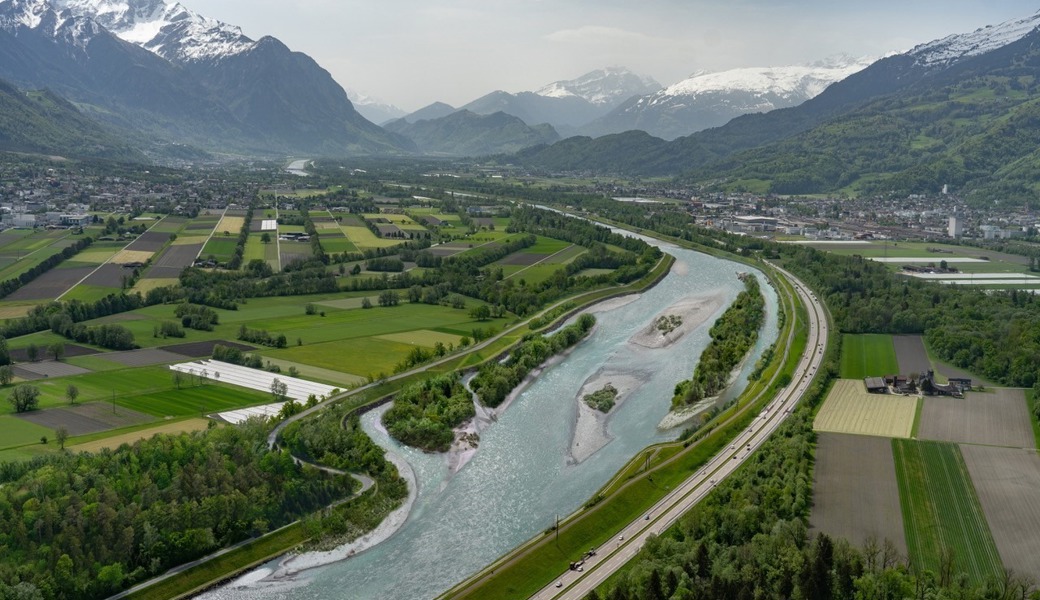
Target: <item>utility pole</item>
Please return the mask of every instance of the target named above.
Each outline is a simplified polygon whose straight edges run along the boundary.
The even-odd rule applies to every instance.
[[[555,542],[558,548],[559,527],[559,517],[557,512],[556,516],[555,537]]]

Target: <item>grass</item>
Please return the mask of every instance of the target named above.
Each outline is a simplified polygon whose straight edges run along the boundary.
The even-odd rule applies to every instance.
[[[945,563],[953,573],[965,572],[973,583],[980,584],[1003,575],[1003,566],[958,445],[948,443],[893,440],[893,448],[907,543],[910,561],[919,568],[940,573]]]
[[[891,335],[877,334],[844,334],[842,338],[842,348],[840,374],[841,379],[860,379],[870,376],[881,376],[900,373]]]
[[[361,250],[392,247],[401,244],[405,240],[395,239],[385,239],[377,237],[371,230],[364,226],[349,226],[345,225],[340,228],[348,239],[357,246]]]
[[[53,430],[10,415],[2,415],[0,419],[0,448],[4,449],[39,443],[42,436],[52,438],[54,434]]]
[[[116,398],[116,405],[159,417],[180,417],[206,414],[236,409],[248,406],[273,402],[271,395],[239,387],[207,384],[193,387],[186,383],[181,389],[172,389],[159,392]]]
[[[266,357],[287,360],[364,377],[382,374],[392,374],[396,365],[402,362],[412,349],[412,345],[369,337],[291,347],[281,350],[269,350],[262,353]]]
[[[213,256],[218,262],[225,262],[231,259],[237,244],[237,237],[233,231],[231,237],[225,237],[221,234],[215,235],[206,243],[201,254],[204,259]]]

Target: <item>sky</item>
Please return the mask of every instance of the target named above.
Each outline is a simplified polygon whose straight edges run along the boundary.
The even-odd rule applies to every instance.
[[[954,33],[961,33],[1038,12],[1040,3],[1021,0],[876,0],[851,2],[843,0],[292,0],[180,0],[186,7],[205,16],[239,26],[254,40],[268,34],[315,59],[346,89],[372,96],[410,112],[439,100],[458,107],[496,89],[511,92],[535,90],[553,81],[571,79],[601,67],[622,66],[669,86],[697,71],[803,64],[840,54],[878,57]]]

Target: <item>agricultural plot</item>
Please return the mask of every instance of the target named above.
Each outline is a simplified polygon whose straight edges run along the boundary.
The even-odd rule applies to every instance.
[[[244,216],[224,216],[215,227],[215,235],[223,235],[223,232],[228,232],[229,235],[234,236],[238,234],[244,224],[245,220]]]
[[[920,439],[985,445],[1035,449],[1035,441],[1024,390],[997,388],[990,392],[968,392],[964,398],[942,397],[925,397],[918,435]]]
[[[203,248],[203,244],[194,244],[190,245],[171,245],[164,251],[145,275],[144,278],[177,278],[185,267],[191,266]]]
[[[83,281],[81,285],[108,288],[120,289],[125,281],[131,274],[131,270],[120,265],[111,262],[100,266],[95,270]]]
[[[822,433],[817,436],[816,462],[814,470],[813,505],[810,521],[812,529],[826,533],[832,537],[848,539],[852,544],[861,546],[870,538],[882,543],[888,539],[903,556],[907,554],[899,494],[891,443],[888,439],[876,437]]]
[[[1003,573],[1003,565],[964,460],[958,447],[948,443],[892,440],[909,558],[917,568],[940,572],[944,555],[952,556],[954,572],[963,572],[976,584],[984,583],[989,577],[999,578]]]
[[[918,335],[897,335],[892,337],[901,374],[922,373],[933,369],[941,379],[951,377],[972,379],[974,385],[993,386],[989,382],[963,370],[939,361],[934,361],[930,358],[924,343],[923,337]]]
[[[167,434],[173,435],[206,430],[211,422],[207,419],[196,418],[178,421],[123,434],[106,437],[102,439],[75,445],[67,447],[70,452],[96,452],[107,449],[115,449],[124,444],[132,444],[140,440],[150,439],[156,435]]]
[[[201,256],[205,258],[211,258],[219,262],[226,262],[231,259],[237,244],[237,237],[222,237],[214,235],[204,246]]]
[[[45,300],[58,298],[73,287],[96,268],[92,266],[84,266],[68,268],[54,268],[8,295],[4,300],[12,302]]]
[[[401,244],[405,240],[397,239],[385,239],[378,237],[362,224],[358,226],[340,226],[346,237],[361,250],[380,248],[387,248]]]
[[[153,231],[149,230],[142,234],[125,248],[130,251],[151,252],[153,253],[161,249],[166,243],[170,241],[170,234],[157,231]]]
[[[151,258],[155,253],[151,251],[144,251],[124,249],[114,255],[110,261],[112,263],[122,265],[130,263],[142,263]]]
[[[960,448],[1004,566],[1020,574],[1040,574],[1040,502],[1035,501],[1037,492],[1040,487],[1040,457],[1035,452],[978,446],[964,445]]]
[[[892,336],[877,334],[844,334],[842,338],[842,344],[840,377],[844,379],[861,379],[872,376],[882,376],[900,373],[895,349]]]
[[[271,395],[246,389],[210,383],[195,383],[186,382],[183,388],[126,397],[116,400],[117,405],[162,418],[171,417],[198,416],[216,412],[261,404],[270,401]]]
[[[207,357],[212,355],[213,347],[219,344],[231,348],[236,348],[243,351],[251,351],[256,348],[240,343],[217,339],[206,341],[185,343],[165,346],[161,349],[182,356],[187,356],[193,358]]]
[[[202,360],[193,362],[171,365],[169,369],[182,373],[197,375],[207,379],[217,380],[239,387],[266,393],[270,392],[275,380],[286,385],[285,396],[298,401],[306,401],[311,394],[319,398],[330,396],[335,389],[331,386],[289,376],[213,360]]]
[[[100,356],[99,358],[117,363],[125,367],[141,367],[169,363],[183,360],[183,355],[178,354],[157,348],[149,348],[127,351],[106,353]]]
[[[59,253],[65,248],[79,240],[81,236],[71,236],[67,230],[49,230],[33,232],[28,235],[12,241],[0,251],[0,280],[4,280],[14,278],[38,265],[48,258]]]
[[[17,415],[21,419],[52,430],[65,426],[71,436],[86,435],[155,421],[154,417],[135,411],[120,407],[114,409],[112,405],[101,401],[88,404],[34,411]]]
[[[814,422],[815,431],[867,435],[908,439],[911,435],[919,398],[896,395],[867,393],[862,380],[841,380],[836,381],[824,404],[818,413]]]
[[[65,362],[49,360],[40,362],[26,362],[16,364],[13,368],[18,376],[28,379],[35,379],[48,377],[61,377],[85,374],[89,372],[88,370]]]
[[[0,415],[0,448],[10,448],[32,444],[39,444],[42,437],[53,437],[54,430],[11,415]]]
[[[413,346],[409,344],[374,338],[357,338],[345,342],[337,341],[305,345],[264,352],[264,356],[283,359],[347,373],[360,377],[376,376],[393,373],[396,366],[407,357]]]

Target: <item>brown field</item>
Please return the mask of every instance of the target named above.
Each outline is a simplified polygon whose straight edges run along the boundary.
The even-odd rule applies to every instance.
[[[83,435],[155,421],[154,417],[119,406],[116,413],[112,412],[111,405],[103,402],[92,403],[34,411],[17,415],[18,417],[41,426],[53,429],[63,426],[67,428],[71,436]]]
[[[27,315],[32,306],[28,305],[24,305],[22,306],[6,306],[0,307],[0,319],[6,319],[19,318]]]
[[[156,278],[142,277],[131,290],[134,292],[138,292],[144,294],[153,289],[166,286],[179,284],[179,278],[174,277],[170,278]]]
[[[921,439],[1020,448],[1036,448],[1024,391],[1020,389],[994,388],[991,393],[970,392],[963,398],[941,397],[925,397],[918,436]]]
[[[280,255],[282,265],[286,265],[295,260],[305,260],[311,258],[313,255],[308,247],[306,250],[288,251],[283,250]],[[281,247],[285,247],[285,243],[283,243]]]
[[[72,452],[95,452],[105,449],[115,449],[125,443],[132,444],[139,440],[148,439],[159,434],[175,434],[206,430],[211,422],[205,419],[196,418],[165,424],[150,428],[106,438],[73,446],[69,446],[68,450]]]
[[[439,256],[443,257],[450,256],[460,253],[468,249],[468,246],[455,246],[448,244],[441,245],[427,249],[426,251],[435,256]]]
[[[194,342],[171,345],[162,347],[161,349],[173,353],[193,358],[208,357],[212,355],[213,347],[218,344],[228,347],[235,348],[245,351],[252,351],[256,348],[244,344],[222,340],[209,340],[205,341]]]
[[[238,216],[224,216],[214,229],[218,234],[226,231],[233,235],[237,234],[241,229],[245,221],[244,217]]]
[[[111,261],[109,262],[122,265],[123,264],[138,262],[145,262],[154,255],[153,251],[122,250],[112,257]]]
[[[810,519],[811,528],[834,537],[845,538],[855,545],[861,545],[872,537],[880,543],[889,539],[903,556],[907,554],[895,467],[890,440],[878,437],[822,433],[818,435],[813,491],[813,507]]]
[[[161,232],[147,231],[130,244],[126,250],[137,251],[156,252],[164,246],[169,240],[170,234]]]
[[[316,219],[312,219],[317,230],[334,230],[338,231],[340,228],[339,223],[336,222],[330,219],[325,221],[319,221]]]
[[[54,299],[66,292],[96,268],[92,266],[61,269],[51,269],[9,295],[4,299],[10,301],[26,301],[31,300]]]
[[[148,348],[121,352],[114,352],[105,354],[102,358],[127,366],[134,367],[138,367],[175,362],[180,362],[185,359],[183,355],[156,348]]]
[[[937,361],[933,363],[928,354],[924,344],[923,337],[918,335],[894,335],[892,337],[901,374],[908,375],[912,373],[924,373],[929,370],[934,370],[939,374],[946,377],[968,378],[973,380],[973,385],[993,386],[992,384],[976,376],[956,367]]]
[[[209,240],[209,235],[182,235],[172,242],[172,246],[180,246],[198,244],[203,245]]]
[[[1037,492],[1040,488],[1040,456],[1034,451],[966,445],[961,445],[962,453],[1001,558],[1006,568],[1011,569],[1019,575],[1040,576],[1040,504],[1037,500]]]
[[[121,288],[124,277],[131,275],[131,269],[125,269],[118,264],[108,263],[100,267],[84,280],[83,285],[91,286]]]
[[[866,392],[862,380],[837,380],[814,422],[814,430],[821,431],[888,437],[909,438],[912,432],[918,398],[887,394],[870,394]]]
[[[66,357],[84,356],[98,354],[100,351],[96,349],[67,342],[64,346]],[[13,361],[20,362],[28,362],[28,356],[25,348],[19,348],[10,350],[10,356]],[[44,354],[41,348],[41,356]]]
[[[86,374],[90,372],[89,370],[60,361],[47,360],[33,363],[29,362],[16,364],[17,369],[35,374],[41,377],[59,377]],[[41,351],[41,354],[46,354],[46,352]]]
[[[167,248],[146,275],[147,278],[177,278],[185,267],[191,266],[202,249],[203,244],[194,244],[190,245],[174,245]]]

